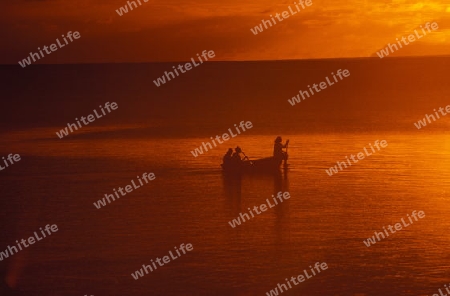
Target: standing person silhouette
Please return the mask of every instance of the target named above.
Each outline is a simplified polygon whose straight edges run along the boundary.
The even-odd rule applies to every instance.
[[[279,136],[275,139],[274,144],[273,156],[275,159],[284,160],[285,164],[288,158],[288,157],[287,153],[283,151],[283,148],[287,148],[288,144],[289,144],[289,140],[288,139],[284,145],[282,143],[282,138],[283,137]]]

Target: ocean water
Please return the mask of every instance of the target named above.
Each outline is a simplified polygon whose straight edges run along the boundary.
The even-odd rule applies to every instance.
[[[444,134],[421,136],[389,134],[349,134],[285,135],[290,141],[289,171],[273,175],[251,175],[231,180],[222,174],[219,165],[226,146],[217,147],[196,158],[191,155],[190,149],[207,139],[197,138],[118,140],[33,140],[34,153],[29,152],[25,134],[15,135],[14,149],[23,159],[4,171],[2,197],[7,209],[5,224],[12,225],[2,241],[2,248],[20,238],[26,238],[45,224],[58,224],[59,232],[5,260],[9,280],[32,295],[263,295],[285,279],[299,274],[316,262],[326,262],[330,268],[287,292],[297,295],[425,295],[434,293],[448,278],[449,225],[447,199],[450,157],[444,153],[450,142]],[[154,172],[156,179],[99,210],[92,204],[114,188],[123,187],[143,172]],[[270,155],[273,137],[248,134],[231,139],[228,146],[240,145],[249,157],[256,158]],[[192,243],[194,250],[138,280],[132,278],[130,274],[157,257],[162,257],[182,243]],[[227,223],[250,207],[258,206],[278,191],[290,191],[291,198],[235,228]],[[328,176],[324,170],[347,156],[362,151],[377,139],[388,141],[387,147],[333,176]],[[414,210],[425,212],[426,217],[370,247],[364,246],[363,241],[384,227],[399,222]]]
[[[432,295],[449,282],[448,194],[450,175],[450,139],[447,134],[448,119],[444,117],[418,131],[412,124],[437,107],[445,107],[449,91],[442,73],[449,59],[399,59],[381,64],[365,61],[294,62],[204,65],[204,71],[175,81],[164,89],[148,85],[166,65],[40,66],[8,78],[3,67],[7,98],[2,104],[0,156],[19,152],[21,160],[1,172],[0,252],[48,224],[58,224],[59,232],[0,262],[0,270],[10,287],[30,295],[264,295],[287,278],[296,277],[316,262],[327,262],[328,269],[282,294],[291,295]],[[252,159],[270,156],[276,135],[289,139],[289,170],[276,174],[260,174],[231,178],[224,176],[220,168],[221,158],[228,148],[239,146]],[[344,63],[356,79],[292,107],[286,102],[307,80],[316,81]],[[118,101],[118,110],[62,139],[54,134],[76,117],[85,116],[107,101]],[[198,157],[190,152],[212,136],[223,133],[241,120],[252,120],[253,128]],[[291,198],[233,229],[228,223],[250,207],[258,206],[278,191],[289,191]],[[194,250],[135,281],[130,275],[152,259],[163,256],[183,243],[192,245]],[[145,172],[155,174],[156,179],[100,209],[92,204],[118,188],[129,184]],[[347,157],[361,151],[377,140],[387,140],[387,147],[332,176],[324,171]],[[387,226],[396,224],[415,211],[425,211],[425,217],[370,247],[362,242]],[[229,76],[230,70],[239,68],[237,76]],[[290,73],[285,80],[278,78],[280,73]]]

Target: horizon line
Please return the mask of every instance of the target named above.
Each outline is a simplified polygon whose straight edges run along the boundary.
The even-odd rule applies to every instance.
[[[231,62],[235,63],[256,62],[284,62],[307,61],[317,61],[340,60],[355,60],[378,59],[382,60],[376,56],[371,56],[369,57],[339,57],[327,58],[295,59],[274,59],[252,60],[224,60],[206,61],[203,63],[227,63]],[[137,62],[97,62],[65,63],[45,63],[33,64],[26,66],[47,66],[70,65],[89,65],[124,64],[157,64],[180,63],[186,63],[191,61],[159,61]],[[422,58],[449,58],[450,54],[443,55],[422,55],[400,56],[388,56],[382,59],[401,59],[415,58],[413,59]],[[17,63],[8,63],[6,64],[0,64],[0,66],[13,66]]]

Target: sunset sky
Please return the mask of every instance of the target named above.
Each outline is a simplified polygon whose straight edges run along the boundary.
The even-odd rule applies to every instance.
[[[271,14],[285,11],[295,1],[247,1],[183,0],[148,1],[121,17],[114,11],[127,3],[123,0],[80,0],[76,1],[56,0],[19,0],[4,2],[2,12],[0,35],[2,40],[0,63],[15,64],[37,48],[54,43],[56,38],[70,31],[79,31],[82,38],[42,59],[38,63],[83,63],[171,61],[188,60],[205,49],[216,51],[216,60],[267,60],[350,57],[369,57],[390,42],[395,42],[395,38],[408,35],[421,25],[434,21],[438,23],[439,29],[399,51],[394,55],[442,55],[450,53],[450,3],[446,1],[387,1],[349,0],[345,1],[313,0],[312,6],[255,36],[249,30]]]

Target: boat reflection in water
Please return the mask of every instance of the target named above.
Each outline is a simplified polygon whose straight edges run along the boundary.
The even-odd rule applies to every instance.
[[[267,187],[267,184],[273,183],[273,194],[276,196],[278,192],[283,191],[281,192],[289,191],[288,168],[288,164],[281,165],[282,160],[276,161],[272,157],[261,159],[256,161],[248,160],[242,161],[242,164],[238,166],[233,165],[229,166],[222,164],[223,174],[223,180],[225,195],[229,198],[240,200],[242,193],[242,184],[245,180],[250,179],[253,181],[261,182],[260,187]]]
[[[225,202],[229,219],[239,217],[240,213],[248,213],[249,208],[263,204],[267,204],[268,199],[272,205],[272,208],[268,207],[267,213],[261,214],[262,218],[258,217],[253,225],[257,225],[272,234],[272,239],[267,239],[262,232],[255,235],[255,239],[265,241],[273,247],[276,253],[282,253],[291,248],[290,242],[291,238],[290,199],[275,205],[273,198],[280,192],[290,192],[289,183],[289,170],[283,166],[271,171],[257,170],[251,170],[239,173],[227,170],[223,170],[223,184],[224,188]],[[249,242],[244,237],[240,237],[235,243],[235,245],[245,249],[244,245]],[[246,224],[244,227],[252,227]]]

